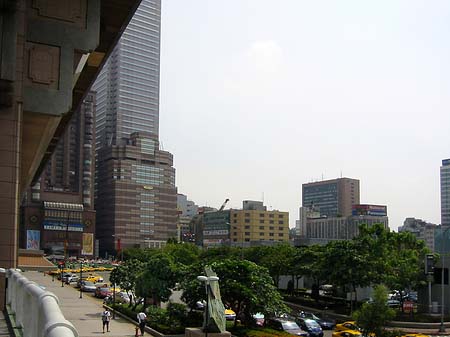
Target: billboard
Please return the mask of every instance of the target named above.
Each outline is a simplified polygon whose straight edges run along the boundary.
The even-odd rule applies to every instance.
[[[94,253],[94,237],[93,233],[83,233],[82,238],[82,255],[93,255]]]
[[[40,250],[40,231],[38,230],[27,230],[27,240],[26,249]]]
[[[358,205],[352,205],[352,215],[355,216],[361,215],[380,216],[387,216],[387,206],[381,205],[356,204]]]

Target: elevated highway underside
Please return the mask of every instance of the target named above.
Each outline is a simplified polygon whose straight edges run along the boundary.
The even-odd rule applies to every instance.
[[[27,187],[40,172],[52,153],[70,118],[76,111],[104,63],[139,4],[141,0],[0,0],[0,267],[13,268],[17,266],[19,210],[19,204]],[[0,309],[3,309],[5,282],[4,276],[0,276]]]

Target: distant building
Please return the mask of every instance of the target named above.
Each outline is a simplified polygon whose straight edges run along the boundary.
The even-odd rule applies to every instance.
[[[410,218],[406,218],[404,222],[403,226],[398,228],[398,232],[410,232],[416,236],[418,240],[423,240],[429,249],[434,252],[435,250],[435,238],[437,225],[435,224],[424,221],[421,219],[417,219],[412,217]]]
[[[230,210],[222,210],[224,211],[208,212],[203,214],[203,229],[202,233],[203,239],[203,246],[207,247],[216,246],[228,245],[230,242]]]
[[[243,210],[255,210],[266,211],[267,209],[267,207],[263,205],[263,202],[261,201],[243,200]]]
[[[359,216],[339,217],[317,218],[307,220],[306,232],[302,237],[298,238],[299,245],[324,244],[336,240],[351,240],[359,235],[359,226],[364,224],[370,226],[377,224],[382,224],[384,228],[389,229],[388,220],[388,216],[357,215]]]
[[[440,187],[441,191],[440,195],[441,199],[441,226],[450,226],[450,159],[442,160],[442,165],[440,168]]]
[[[232,209],[230,212],[230,240],[232,245],[243,245],[247,246],[272,244],[289,241],[289,213],[277,210],[267,211],[265,206],[261,203],[257,202],[243,201],[243,210],[236,210]],[[248,207],[248,205],[260,205],[257,207]]]
[[[352,206],[352,215],[355,216],[367,215],[370,216],[381,216],[379,217],[387,216],[387,206],[381,205],[358,204],[357,204]]]
[[[359,180],[348,178],[340,178],[336,179],[302,184],[302,207],[316,208],[322,216],[332,217],[347,216],[352,216],[352,206],[360,203],[360,185]]]
[[[83,256],[91,258],[95,256],[94,239],[96,216],[94,205],[94,146],[95,132],[94,119],[96,102],[94,93],[89,93],[83,103],[79,112],[74,114],[49,161],[44,168],[40,178],[29,187],[21,210],[22,218],[19,237],[19,247],[32,250],[41,250],[50,255],[79,257]]]
[[[191,231],[191,227],[190,225],[192,220],[198,213],[199,207],[192,201],[188,200],[186,195],[178,193],[177,198],[178,221],[177,230],[177,236],[179,241],[186,242],[195,242],[195,232]]]

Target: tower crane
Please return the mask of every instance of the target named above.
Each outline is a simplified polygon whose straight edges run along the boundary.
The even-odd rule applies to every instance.
[[[219,210],[220,211],[222,211],[225,207],[229,200],[228,198],[226,199],[225,200],[223,204],[222,204]]]

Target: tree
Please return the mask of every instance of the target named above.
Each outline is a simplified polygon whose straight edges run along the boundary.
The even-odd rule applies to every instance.
[[[129,306],[133,305],[132,297],[132,293],[135,288],[138,275],[142,272],[143,263],[135,259],[131,260],[127,260],[123,263],[112,270],[110,276],[110,281],[118,286],[123,290],[126,291],[130,298]]]
[[[170,256],[160,252],[160,253],[152,255],[150,259],[143,265],[143,270],[141,274],[139,274],[136,283],[136,295],[140,296],[144,298],[144,307],[147,303],[147,298],[152,298],[152,305],[159,306],[162,301],[168,301],[173,289],[177,283],[179,274],[177,269]]]
[[[385,324],[395,316],[395,311],[387,306],[387,290],[385,286],[381,285],[377,285],[374,289],[373,303],[364,303],[360,309],[354,313],[354,317],[357,323],[363,330],[363,335],[367,336],[372,333],[376,336],[382,336]]]
[[[190,243],[180,243],[175,243],[167,244],[162,251],[170,256],[171,256],[174,262],[181,265],[188,265],[193,264],[198,262],[199,258],[200,252],[199,248],[195,245]]]
[[[295,248],[286,242],[282,244],[278,244],[274,246],[265,247],[266,249],[266,254],[261,258],[260,265],[267,268],[274,281],[276,286],[278,287],[279,281],[280,276],[285,275],[291,274],[292,267],[295,254]]]
[[[287,311],[287,307],[283,303],[282,297],[274,285],[273,281],[267,269],[247,260],[225,259],[211,263],[212,268],[219,278],[220,292],[223,303],[233,309],[244,324],[253,322],[253,314],[260,312],[267,314],[273,314],[276,312],[283,312]],[[192,306],[200,299],[206,299],[206,295],[204,289],[204,285],[196,280],[197,276],[204,274],[202,266],[199,264],[188,268],[184,274],[180,286],[183,290],[182,299]]]

